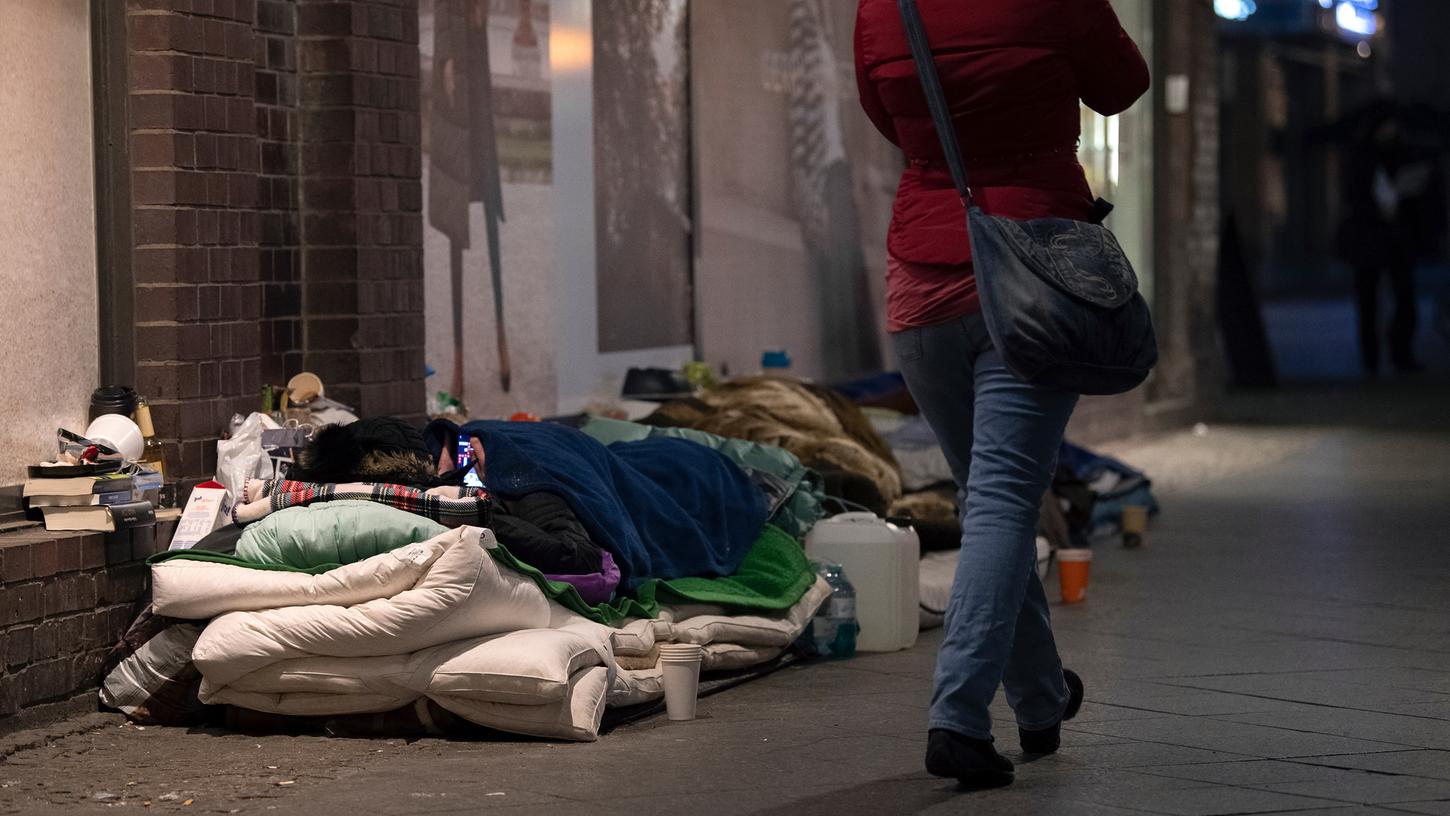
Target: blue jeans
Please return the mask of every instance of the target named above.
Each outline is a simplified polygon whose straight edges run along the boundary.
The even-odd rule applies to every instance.
[[[915,401],[940,442],[956,481],[961,511],[963,544],[945,619],[945,638],[939,651],[929,728],[950,730],[975,739],[991,739],[990,703],[1001,683],[1020,727],[1031,730],[1045,729],[1059,722],[1069,697],[1050,625],[1048,603],[1035,569],[1035,543],[1040,501],[1050,484],[1057,453],[1078,396],[1025,384],[1009,371],[992,345],[981,315],[975,314],[942,324],[892,334],[897,361]]]

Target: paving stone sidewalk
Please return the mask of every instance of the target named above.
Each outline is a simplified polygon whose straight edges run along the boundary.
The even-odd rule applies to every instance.
[[[683,725],[652,719],[616,729],[594,744],[497,743],[268,736],[128,726],[114,718],[91,721],[92,731],[36,741],[0,760],[0,813],[113,812],[116,808],[215,813],[398,814],[494,811],[608,814],[988,813],[993,814],[1450,814],[1450,450],[1449,413],[1424,394],[1389,389],[1363,396],[1304,394],[1299,402],[1251,402],[1236,421],[1212,424],[1206,437],[1187,433],[1113,449],[1174,472],[1148,546],[1136,552],[1100,544],[1088,603],[1053,609],[1062,652],[1087,681],[1087,702],[1056,756],[1022,763],[1012,788],[966,795],[921,771],[925,714],[938,631],[907,652],[787,670],[701,702],[701,719]],[[1010,716],[999,704],[999,741],[1018,759]],[[1308,412],[1319,419],[1311,427],[1284,423]],[[1182,464],[1205,461],[1198,480]]]

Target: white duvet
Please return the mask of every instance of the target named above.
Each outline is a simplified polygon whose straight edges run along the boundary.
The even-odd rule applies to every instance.
[[[461,717],[486,726],[525,735],[582,740],[596,739],[605,707],[651,701],[663,695],[657,656],[659,643],[688,642],[705,645],[705,669],[743,668],[773,659],[798,637],[831,588],[820,578],[794,607],[782,614],[736,615],[708,606],[664,608],[657,619],[627,621],[619,629],[592,622],[549,600],[530,579],[499,566],[486,550],[497,545],[491,531],[466,527],[315,576],[177,559],[153,565],[153,601],[157,614],[194,619],[210,619],[191,655],[202,676],[201,700],[290,715],[333,715],[389,711],[427,697]]]

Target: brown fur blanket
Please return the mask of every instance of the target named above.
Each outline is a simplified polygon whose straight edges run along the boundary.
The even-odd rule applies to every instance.
[[[828,493],[863,505],[881,514],[902,494],[899,467],[888,447],[859,408],[834,390],[781,378],[753,377],[734,380],[706,391],[697,397],[666,403],[644,422],[659,426],[692,428],[719,435],[778,446],[793,453],[807,466],[823,474]]]

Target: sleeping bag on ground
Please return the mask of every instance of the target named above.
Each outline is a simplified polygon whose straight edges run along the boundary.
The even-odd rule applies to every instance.
[[[684,440],[663,438],[606,446],[575,429],[552,423],[477,421],[464,426],[461,433],[481,439],[486,457],[484,479],[491,492],[508,499],[544,489],[566,498],[597,544],[613,554],[622,572],[622,588],[629,592],[650,578],[715,577],[734,574],[765,524],[768,509],[764,496],[745,473],[719,452]],[[437,454],[445,440],[458,440],[460,428],[447,420],[435,420],[426,433]]]
[[[308,569],[322,565],[350,564],[406,545],[431,539],[447,530],[441,523],[376,502],[345,500],[280,510],[245,528],[236,547],[236,556],[244,561]]]

